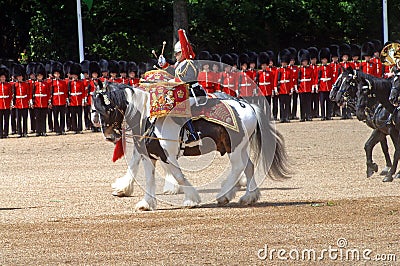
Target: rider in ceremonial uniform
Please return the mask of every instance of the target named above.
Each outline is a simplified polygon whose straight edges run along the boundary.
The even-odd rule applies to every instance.
[[[210,65],[212,58],[211,54],[207,51],[200,51],[198,59],[200,60],[200,64],[202,69],[198,74],[198,75],[197,79],[199,83],[207,92],[208,93],[214,93],[215,91],[213,80],[212,78],[213,76],[212,72],[210,70]]]
[[[370,75],[376,76],[377,71],[376,70],[376,64],[371,60],[374,52],[374,48],[372,43],[371,42],[367,42],[362,45],[361,52],[362,57],[366,60],[362,62],[361,67],[362,72],[363,72]]]
[[[11,84],[7,81],[7,79],[9,75],[9,71],[7,67],[3,65],[0,65],[0,139],[3,138],[8,138],[9,128],[10,113],[12,98],[12,88]]]
[[[35,111],[36,123],[36,136],[46,136],[46,119],[48,111],[49,104],[51,100],[51,93],[49,83],[45,82],[46,72],[44,64],[39,63],[36,67],[36,75],[37,79],[34,84],[33,96],[32,97],[33,106]]]
[[[231,56],[228,54],[226,54],[221,57],[221,62],[223,63],[223,67],[224,71],[221,73],[220,80],[221,90],[225,93],[234,97],[236,97],[236,84],[237,82],[234,74],[232,71],[233,60]]]
[[[270,108],[273,88],[274,88],[274,73],[267,68],[269,64],[270,59],[267,53],[264,52],[260,53],[258,57],[258,61],[262,69],[258,71],[256,77],[256,82],[258,85],[261,97],[265,97],[265,98],[268,103],[268,108]],[[264,108],[263,104],[264,102],[262,99],[260,102],[262,107]],[[270,109],[268,113],[271,111]]]
[[[343,43],[345,44],[340,45],[339,48],[339,53],[341,57],[342,61],[340,63],[341,67],[345,69],[352,67],[352,62],[349,61],[349,59],[351,55],[351,49],[350,45]],[[341,119],[351,119],[351,113],[348,109],[346,105],[345,104],[342,108],[342,114]]]
[[[79,80],[79,76],[81,73],[81,65],[76,63],[70,66],[70,70],[71,80],[68,84],[67,89],[68,87],[68,104],[71,116],[71,127],[75,134],[79,134],[82,133],[82,107],[84,99],[85,89],[83,81]]]
[[[311,95],[312,89],[314,84],[313,83],[315,79],[314,76],[314,71],[308,64],[310,60],[309,53],[307,50],[303,49],[299,51],[299,62],[301,62],[301,67],[299,68],[298,79],[299,86],[298,87],[298,91],[300,98],[300,110],[301,116],[300,122],[308,121],[312,121],[311,106]]]
[[[290,96],[294,90],[293,75],[293,71],[288,67],[289,59],[290,61],[289,54],[284,54],[280,53],[280,59],[281,67],[278,68],[276,73],[274,85],[274,89],[275,97],[279,97],[280,109],[280,122],[284,123],[286,122],[290,122],[289,118],[290,106]]]
[[[318,67],[317,63],[318,59],[318,49],[315,47],[309,47],[307,49],[310,55],[310,64],[309,66],[313,69],[314,73],[314,77],[312,90],[311,97],[311,113],[313,118],[315,118],[319,117],[319,102],[318,73]]]
[[[51,103],[53,112],[54,120],[54,128],[57,135],[65,135],[66,106],[67,99],[68,93],[67,85],[67,81],[63,79],[63,70],[61,62],[54,62],[51,68],[51,71],[53,75],[53,78],[50,84],[51,90],[51,96],[52,94]]]
[[[319,66],[317,75],[319,90],[319,94],[321,110],[321,120],[331,120],[331,102],[329,96],[332,86],[332,71],[331,67],[328,63],[330,60],[330,53],[329,48],[322,48],[319,52],[319,60],[322,64]]]
[[[13,105],[16,110],[17,120],[17,127],[18,137],[27,137],[28,119],[29,101],[32,97],[29,84],[23,80],[24,78],[25,70],[23,66],[18,63],[14,68],[14,75],[17,79],[13,86]]]
[[[175,75],[175,82],[183,82],[188,84],[190,88],[190,95],[193,97],[190,101],[191,105],[198,102],[197,97],[206,97],[206,92],[197,81],[197,70],[193,62],[194,57],[195,59],[195,54],[187,38],[184,30],[180,29],[179,28],[178,33],[179,41],[175,44],[174,49],[174,53],[176,60],[174,67],[170,67],[166,61],[163,55],[160,55],[158,62],[159,66],[174,73]],[[186,142],[187,143],[193,142],[199,140],[199,136],[194,127],[191,118],[185,123],[185,127],[190,133]]]

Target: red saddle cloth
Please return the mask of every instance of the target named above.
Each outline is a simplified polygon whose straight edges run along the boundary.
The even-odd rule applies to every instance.
[[[239,133],[239,128],[235,114],[231,106],[225,101],[217,99],[214,95],[208,94],[209,100],[208,98],[207,104],[200,106],[192,106],[192,119],[195,120],[203,118],[208,121],[218,124],[235,131]]]

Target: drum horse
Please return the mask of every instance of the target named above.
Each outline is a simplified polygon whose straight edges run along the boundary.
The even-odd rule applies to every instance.
[[[225,205],[233,199],[239,187],[239,178],[243,172],[246,179],[246,192],[240,199],[239,203],[243,205],[253,204],[260,199],[260,191],[256,180],[263,180],[267,175],[273,179],[284,179],[289,177],[288,160],[283,141],[282,135],[274,130],[268,115],[257,106],[236,98],[214,99],[209,99],[208,104],[215,105],[220,102],[224,102],[230,106],[233,111],[234,118],[238,121],[238,132],[217,123],[208,121],[202,118],[194,120],[193,124],[196,130],[201,132],[201,138],[211,138],[215,144],[200,150],[199,145],[192,147],[186,146],[183,140],[182,126],[186,122],[169,115],[154,119],[150,123],[150,108],[151,104],[150,93],[142,88],[119,84],[107,83],[102,90],[98,90],[93,96],[94,107],[100,118],[100,122],[104,136],[107,140],[116,144],[121,141],[125,121],[127,129],[133,136],[134,150],[127,174],[132,170],[132,176],[136,175],[139,163],[142,161],[144,168],[146,180],[146,191],[143,199],[136,204],[136,210],[156,210],[155,181],[155,161],[160,161],[167,173],[174,178],[186,195],[182,206],[191,207],[199,205],[201,200],[197,191],[186,178],[182,172],[178,162],[178,156],[196,156],[216,150],[223,156],[227,152],[231,165],[231,170],[217,197],[218,204]],[[160,76],[164,75],[160,69]]]

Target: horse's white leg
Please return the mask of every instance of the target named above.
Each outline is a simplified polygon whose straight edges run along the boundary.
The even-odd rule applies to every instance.
[[[239,201],[239,204],[244,205],[249,205],[253,204],[258,201],[261,195],[254,178],[254,165],[251,161],[250,159],[249,159],[245,169],[245,175],[247,179],[247,184],[246,191],[245,195],[242,196]]]
[[[133,154],[133,155],[130,161],[129,162],[128,168],[126,173],[123,177],[117,178],[113,184],[111,186],[113,190],[112,195],[120,197],[129,196],[133,195],[134,181],[134,177],[137,176],[139,165],[141,159],[141,155],[135,150],[134,149]]]
[[[223,184],[220,192],[217,196],[217,200],[218,204],[223,205],[227,204],[234,198],[239,187],[239,179],[245,168],[248,158],[247,152],[245,147],[248,145],[241,143],[234,151],[234,152],[229,155],[229,157],[231,164],[231,170],[226,180]]]
[[[138,210],[142,211],[155,210],[157,204],[155,196],[156,187],[155,178],[155,160],[151,160],[151,159],[147,157],[142,159],[145,173],[146,181],[146,189],[145,194],[143,199],[136,204],[135,209]]]
[[[181,191],[180,187],[178,183],[174,177],[166,166],[164,162],[160,161],[161,164],[165,172],[165,180],[163,191],[163,193],[169,195],[173,195],[177,194]]]
[[[185,200],[184,198],[183,206],[188,207],[194,207],[199,205],[201,201],[200,195],[199,195],[197,191],[185,177],[180,168],[179,169],[178,161],[170,156],[167,160],[171,163],[165,165],[169,170],[172,175],[178,183],[180,187],[185,195]]]

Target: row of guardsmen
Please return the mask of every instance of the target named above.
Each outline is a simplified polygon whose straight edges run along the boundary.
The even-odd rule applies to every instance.
[[[78,134],[83,132],[83,119],[87,130],[100,131],[93,126],[90,120],[92,99],[90,95],[106,81],[104,80],[132,85],[140,81],[136,76],[138,69],[135,62],[118,61],[112,60],[108,61],[103,59],[98,62],[85,60],[81,64],[70,61],[63,63],[56,61],[51,61],[46,64],[32,62],[25,66],[15,63],[8,67],[0,64],[0,138],[7,138],[9,134],[9,127],[11,123],[11,134],[16,134],[20,137],[28,137],[28,116],[30,120],[31,132],[38,136],[46,136],[47,129],[57,135],[65,135],[68,130]],[[125,68],[125,73],[119,70]]]
[[[299,119],[297,115],[298,109],[298,97],[300,101],[300,122],[309,121],[320,116],[321,120],[331,120],[334,115],[339,116],[343,119],[351,119],[351,113],[343,106],[341,114],[339,108],[329,100],[329,94],[343,68],[351,67],[377,77],[387,78],[391,69],[380,62],[380,52],[383,47],[379,40],[374,40],[369,42],[365,42],[361,47],[354,44],[331,45],[320,49],[313,47],[297,50],[291,47],[280,51],[276,58],[272,50],[258,53],[251,52],[238,55],[234,54],[225,54],[220,57],[216,54],[211,54],[207,51],[200,52],[198,58],[202,68],[198,75],[199,83],[210,93],[217,91],[222,91],[231,95],[246,98],[253,102],[264,96],[270,107],[272,101],[272,112],[274,119],[278,121],[278,108],[281,122],[288,122],[292,119]],[[222,70],[218,70],[219,66],[215,61],[223,63]],[[207,63],[212,60],[215,63]]]

